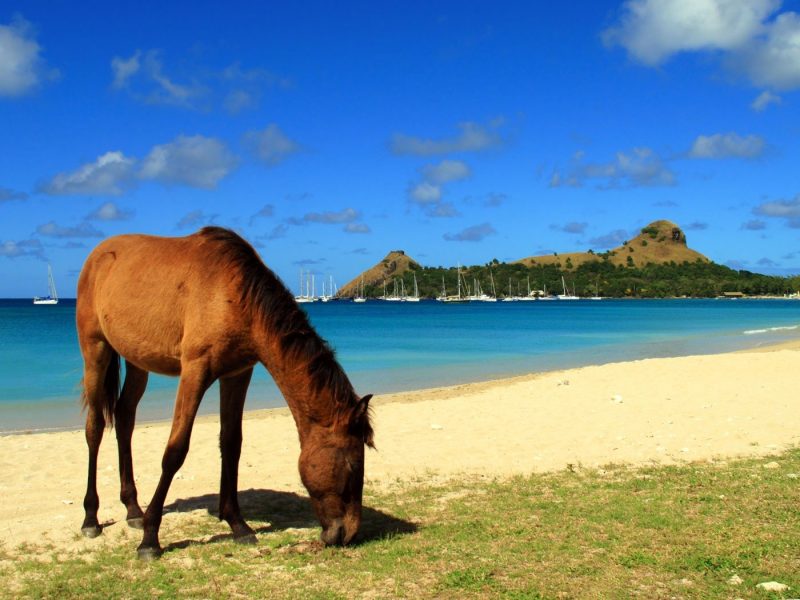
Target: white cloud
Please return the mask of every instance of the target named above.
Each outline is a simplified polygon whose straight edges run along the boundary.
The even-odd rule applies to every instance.
[[[782,98],[779,96],[767,90],[765,90],[758,95],[751,104],[752,109],[757,112],[763,112],[770,104],[778,105],[782,103]]]
[[[464,161],[445,159],[439,163],[424,166],[420,171],[422,180],[410,186],[408,190],[409,200],[418,205],[423,206],[426,214],[433,217],[450,217],[456,216],[460,214],[451,203],[442,203],[443,188],[445,184],[465,179],[471,175],[470,167]]]
[[[236,168],[238,160],[221,141],[199,135],[191,136],[180,135],[172,142],[154,147],[142,162],[138,176],[144,180],[156,180],[165,184],[182,184],[197,188],[212,189],[226,176]]]
[[[460,134],[454,137],[435,140],[410,136],[403,134],[395,134],[390,143],[390,149],[394,154],[405,155],[427,156],[460,152],[472,152],[486,150],[500,146],[503,142],[502,137],[495,131],[501,120],[487,127],[473,122],[466,122],[457,124]]]
[[[141,52],[137,50],[134,55],[128,59],[124,59],[119,57],[114,57],[111,63],[114,74],[114,80],[111,86],[116,89],[121,89],[128,85],[128,81],[139,71],[141,66],[140,62]]]
[[[762,216],[785,219],[788,226],[792,228],[800,228],[800,193],[791,200],[781,200],[766,202],[756,207],[753,211],[754,214]]]
[[[418,204],[434,204],[439,202],[442,197],[442,191],[441,186],[432,184],[428,182],[424,181],[412,186],[409,190],[409,195],[412,201]]]
[[[247,109],[254,108],[258,105],[258,100],[253,93],[245,90],[236,89],[229,92],[225,97],[223,104],[224,108],[231,114],[237,114],[242,111]]]
[[[422,172],[424,179],[428,182],[435,184],[442,184],[465,179],[469,177],[471,173],[469,166],[462,161],[445,159],[436,165],[428,165],[422,168]]]
[[[370,227],[363,223],[349,223],[345,225],[343,230],[347,233],[358,234],[363,234],[370,233],[371,231]]]
[[[244,134],[243,141],[250,151],[254,153],[259,160],[269,166],[274,166],[284,161],[287,157],[300,151],[303,148],[297,143],[286,136],[276,124],[270,124],[265,129],[258,131],[251,131]]]
[[[0,257],[12,258],[16,258],[24,256],[34,256],[39,258],[43,258],[44,249],[41,243],[38,239],[30,239],[17,242],[11,240],[0,243]]]
[[[690,158],[711,159],[738,158],[755,158],[762,155],[765,149],[765,141],[759,136],[755,135],[741,136],[732,132],[724,134],[716,134],[708,136],[701,135],[696,138],[689,153]]]
[[[447,218],[460,216],[461,214],[453,204],[449,202],[440,202],[438,203],[429,205],[425,209],[425,214],[430,217],[439,218]]]
[[[603,32],[603,41],[609,45],[621,45],[636,60],[650,66],[657,66],[679,52],[706,50],[730,50],[742,47],[764,29],[763,21],[780,6],[780,0],[628,0],[623,7],[623,13],[619,24]]]
[[[136,98],[144,103],[177,106],[185,108],[200,108],[200,102],[210,93],[206,86],[194,79],[180,84],[173,78],[165,74],[159,51],[151,50],[143,53],[138,49],[130,58],[114,57],[111,62],[111,66],[114,77],[111,87],[118,90],[126,89]]]
[[[768,24],[764,35],[754,39],[731,57],[730,62],[734,69],[743,71],[757,86],[787,90],[800,87],[800,14],[787,12],[777,16],[773,23]]]
[[[133,216],[133,212],[124,210],[119,207],[113,202],[106,202],[100,206],[86,217],[88,220],[111,221],[117,221],[128,220]]]
[[[588,226],[588,223],[584,222],[569,222],[563,225],[551,225],[551,229],[562,232],[572,234],[583,234]]]
[[[617,152],[613,160],[605,163],[584,163],[581,156],[575,159],[569,171],[564,173],[556,169],[551,176],[550,187],[582,187],[587,181],[596,180],[599,188],[672,186],[676,183],[676,177],[659,155],[649,148],[645,147],[639,147],[627,152]]]
[[[758,231],[766,229],[766,223],[763,221],[758,219],[754,219],[746,222],[741,225],[741,229],[746,230],[754,231]]]
[[[84,165],[70,173],[61,173],[57,175],[49,182],[43,185],[41,189],[44,193],[52,195],[117,195],[122,194],[124,190],[130,183],[133,175],[135,160],[127,157],[117,150],[103,154],[93,162]]]
[[[9,25],[0,25],[0,96],[8,96],[12,97],[21,96],[32,91],[38,87],[43,79],[56,77],[58,72],[54,70],[48,71],[40,55],[41,48],[35,39],[31,25],[20,17],[15,17]]]
[[[602,248],[609,248],[617,246],[627,239],[628,233],[624,230],[618,229],[601,236],[590,239],[590,244],[595,247]]]
[[[800,14],[788,11],[772,16],[781,6],[781,0],[628,0],[624,5],[619,24],[603,32],[603,39],[607,45],[619,45],[625,48],[633,59],[648,66],[660,66],[674,55],[683,52],[718,52],[731,71],[746,76],[754,84],[761,87],[789,90],[800,87]],[[754,103],[754,109],[759,110],[766,106],[768,97],[762,94],[760,103]]]
[[[329,224],[351,223],[360,217],[360,213],[356,210],[352,208],[346,208],[338,212],[328,211],[321,213],[312,212],[305,214],[302,221]]]
[[[36,228],[37,233],[43,236],[59,238],[96,238],[103,237],[104,234],[86,221],[72,227],[59,225],[52,220],[46,224],[40,225]]]
[[[214,214],[208,214],[201,210],[197,209],[190,212],[183,216],[175,226],[179,229],[196,228],[207,225],[212,224],[218,215]]]
[[[28,194],[24,192],[17,191],[9,188],[0,187],[0,202],[16,200],[25,200],[28,198]]]
[[[447,233],[442,236],[447,241],[458,241],[477,242],[481,241],[487,237],[497,233],[493,226],[490,223],[486,222],[481,224],[468,227],[457,233],[453,234]]]

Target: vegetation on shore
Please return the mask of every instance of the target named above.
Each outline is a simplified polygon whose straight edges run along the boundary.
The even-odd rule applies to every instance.
[[[484,292],[492,294],[492,281],[498,297],[527,295],[528,289],[545,291],[550,294],[563,292],[562,276],[570,293],[585,297],[598,295],[617,298],[714,297],[733,292],[749,296],[779,296],[800,291],[800,277],[779,277],[738,270],[714,263],[698,252],[688,248],[685,233],[674,223],[662,220],[653,222],[619,247],[603,252],[588,251],[530,257],[508,263],[494,259],[485,265],[460,267],[463,291],[466,284],[471,290],[477,281]],[[362,280],[366,297],[382,297],[385,283],[389,295],[399,283],[409,293],[413,290],[415,277],[421,297],[434,298],[441,296],[444,288],[450,296],[456,293],[458,281],[458,267],[422,266],[402,251],[392,251],[381,262],[367,270],[342,288],[341,295],[350,296],[360,292]]]
[[[662,467],[585,469],[573,464],[561,472],[499,480],[464,478],[438,484],[433,477],[398,483],[377,492],[367,483],[362,541],[353,547],[325,549],[317,540],[319,531],[306,498],[261,489],[242,492],[244,513],[259,532],[257,546],[239,546],[231,542],[227,526],[213,518],[215,496],[182,501],[172,508],[185,511],[169,538],[184,540],[169,547],[161,560],[143,564],[134,557],[139,532],[131,530],[123,544],[81,553],[46,547],[0,548],[0,597],[166,598],[205,597],[333,598],[630,598],[766,598],[795,597],[800,591],[800,448],[773,457]],[[764,592],[755,586],[772,580],[790,587],[786,594]]]
[[[561,263],[529,266],[519,263],[503,263],[496,261],[480,266],[461,267],[462,277],[471,288],[477,280],[483,291],[490,293],[493,279],[498,298],[508,296],[510,284],[512,295],[526,295],[529,280],[531,290],[546,290],[548,294],[562,293],[562,275],[569,291],[583,297],[598,295],[619,298],[716,297],[728,292],[740,292],[747,296],[764,295],[783,295],[800,291],[800,277],[786,278],[734,270],[722,265],[704,262],[651,264],[640,267],[624,267],[603,260],[596,262],[585,262],[575,269]],[[418,266],[388,280],[387,285],[391,294],[394,279],[402,280],[406,291],[412,290],[415,275],[421,297],[434,298],[442,295],[443,283],[448,294],[455,294],[457,287],[457,268],[431,267]],[[375,298],[383,296],[383,284],[365,285],[365,296]]]

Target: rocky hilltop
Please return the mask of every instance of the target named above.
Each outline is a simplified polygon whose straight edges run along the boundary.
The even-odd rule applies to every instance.
[[[416,270],[421,268],[420,264],[405,254],[404,250],[393,250],[388,253],[385,258],[378,263],[357,276],[339,290],[339,296],[349,297],[356,295],[361,285],[362,279],[365,287],[376,286],[382,286],[384,281],[391,281],[392,278],[401,276],[409,270]]]
[[[642,293],[643,288],[662,295],[715,295],[717,291],[730,291],[726,289],[701,289],[695,283],[713,278],[722,279],[734,277],[736,272],[714,263],[704,255],[688,247],[685,233],[677,224],[666,220],[658,220],[641,229],[637,235],[616,248],[603,252],[589,250],[585,252],[557,253],[524,258],[508,263],[492,264],[492,273],[486,265],[462,266],[462,273],[470,282],[477,278],[486,286],[490,285],[490,275],[503,285],[510,285],[509,280],[526,282],[527,278],[551,289],[561,289],[561,274],[566,274],[572,282],[582,285],[581,295],[590,295],[605,281],[605,293],[619,296]],[[393,280],[403,279],[407,290],[412,284],[411,272],[416,273],[421,296],[434,297],[439,295],[444,278],[448,289],[456,289],[455,269],[426,268],[400,250],[394,250],[378,263],[357,276],[340,290],[339,294],[345,298],[357,295],[363,280],[366,295],[373,297],[381,295],[384,281],[391,287]],[[691,265],[693,286],[686,290],[677,288],[672,283],[662,285],[654,283],[653,277],[640,281],[628,280],[635,269],[658,267],[670,268],[671,263],[680,268],[687,263]],[[739,289],[739,283],[732,284],[734,291]],[[701,276],[695,267],[705,269]],[[674,274],[655,276],[673,278]]]
[[[559,264],[564,267],[568,261],[575,268],[587,262],[605,260],[615,265],[642,267],[648,264],[663,264],[673,262],[680,264],[684,262],[712,262],[706,256],[688,247],[685,233],[673,222],[666,220],[658,220],[641,229],[639,234],[616,248],[602,253],[592,252],[556,253],[549,255],[527,257],[514,262],[530,266]]]

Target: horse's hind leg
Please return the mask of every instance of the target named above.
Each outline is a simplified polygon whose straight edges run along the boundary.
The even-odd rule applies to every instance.
[[[255,533],[247,524],[242,517],[238,501],[238,466],[241,452],[243,408],[247,390],[252,374],[252,368],[234,377],[220,379],[220,419],[221,423],[220,444],[222,461],[220,491],[219,518],[227,521],[237,542],[244,543],[256,543]]]
[[[84,399],[87,412],[85,434],[89,453],[87,487],[84,503],[85,517],[81,530],[84,536],[93,538],[103,533],[98,521],[99,498],[96,485],[97,465],[97,458],[105,427],[104,409],[108,404],[107,396],[108,392],[105,385],[107,370],[116,366],[111,364],[114,353],[108,343],[102,340],[81,341],[81,349],[84,359]]]
[[[126,361],[126,375],[121,394],[115,409],[116,433],[119,457],[120,491],[120,500],[126,506],[127,512],[126,520],[129,526],[140,529],[143,527],[143,513],[138,502],[138,496],[134,478],[131,441],[135,423],[136,411],[139,402],[146,388],[148,379],[148,373]]]

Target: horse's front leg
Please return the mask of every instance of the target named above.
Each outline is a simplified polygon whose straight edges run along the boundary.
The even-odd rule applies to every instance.
[[[140,559],[148,560],[159,557],[162,552],[159,542],[159,532],[165,500],[170,486],[175,474],[182,465],[188,453],[192,428],[202,396],[212,382],[205,360],[201,359],[182,364],[182,370],[179,383],[171,431],[162,461],[162,473],[150,504],[145,512],[143,526],[144,532],[142,541],[137,550]]]
[[[126,506],[127,512],[126,520],[129,526],[140,529],[143,527],[143,513],[138,502],[138,496],[134,478],[131,440],[134,427],[137,406],[146,388],[148,379],[148,373],[126,361],[126,375],[121,394],[115,410],[116,432],[119,456],[120,500]]]
[[[243,519],[238,502],[238,468],[241,451],[243,408],[247,389],[253,372],[252,368],[236,376],[220,379],[220,414],[221,428],[220,432],[221,472],[219,518],[226,520],[232,529],[235,540],[240,543],[256,543],[255,533]]]

